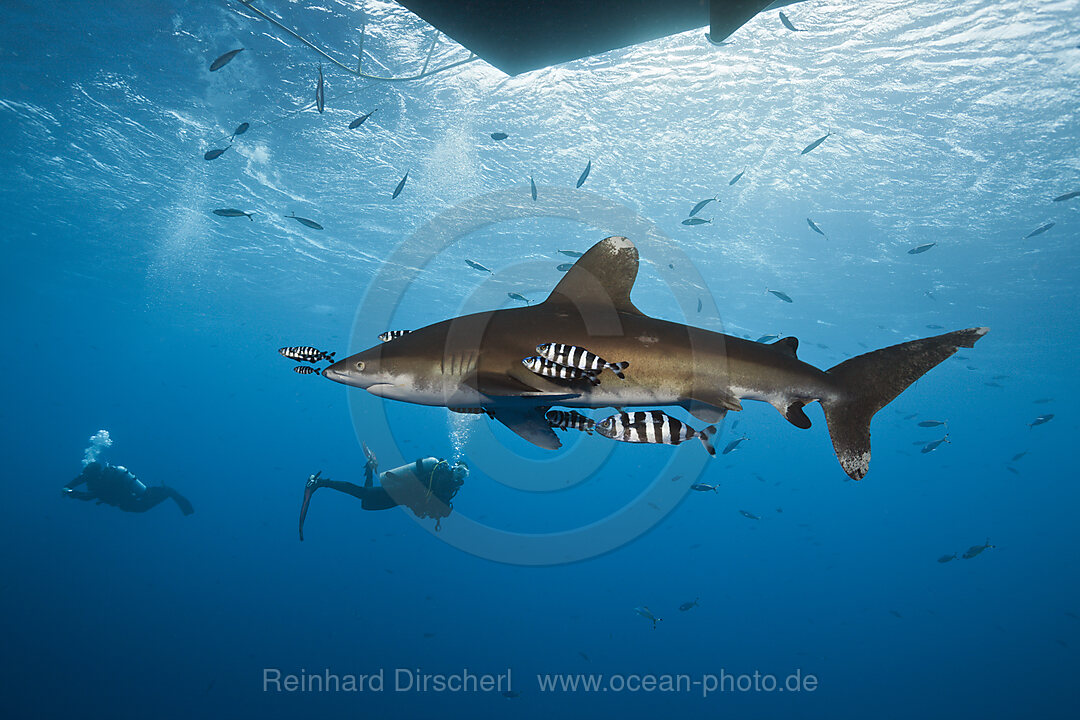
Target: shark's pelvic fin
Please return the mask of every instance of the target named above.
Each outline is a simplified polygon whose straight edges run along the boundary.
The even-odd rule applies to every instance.
[[[572,304],[579,308],[591,307],[612,308],[618,312],[642,314],[631,302],[630,295],[638,273],[639,257],[635,245],[626,237],[612,236],[597,243],[578,260],[554,289],[545,302],[553,304]]]
[[[493,411],[493,417],[524,439],[542,448],[552,450],[560,448],[562,444],[545,417],[548,407],[511,409],[501,408]]]
[[[870,458],[870,422],[874,414],[927,372],[952,355],[961,347],[971,348],[989,329],[981,327],[951,332],[937,336],[899,344],[852,358],[827,371],[837,384],[837,397],[821,400],[836,454],[843,468],[851,478],[858,480],[866,475]]]

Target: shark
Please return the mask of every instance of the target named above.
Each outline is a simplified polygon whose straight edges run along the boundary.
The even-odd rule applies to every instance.
[[[799,340],[788,336],[766,344],[645,315],[630,300],[640,264],[637,248],[627,237],[605,237],[580,257],[541,304],[468,314],[423,327],[333,363],[322,372],[330,380],[364,390],[377,397],[411,403],[484,412],[532,444],[554,450],[562,445],[544,415],[551,406],[578,408],[682,407],[701,422],[717,422],[728,412],[741,410],[744,399],[770,403],[797,429],[812,427],[804,406],[820,402],[836,456],[847,476],[860,481],[870,469],[870,423],[875,414],[923,375],[962,348],[971,348],[989,329],[976,327],[910,341],[858,355],[824,371],[797,358]],[[526,368],[522,359],[535,355],[537,346],[549,342],[577,345],[610,361],[629,363],[621,380],[606,369],[595,386],[585,378],[570,380],[540,376]]]

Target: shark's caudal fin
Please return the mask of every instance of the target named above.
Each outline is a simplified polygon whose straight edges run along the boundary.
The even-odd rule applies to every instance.
[[[899,344],[852,358],[827,371],[839,387],[836,398],[821,400],[836,455],[845,471],[853,480],[860,480],[867,473],[870,457],[870,422],[875,413],[891,401],[910,385],[931,369],[952,355],[961,347],[969,348],[987,332],[989,328],[973,328]]]

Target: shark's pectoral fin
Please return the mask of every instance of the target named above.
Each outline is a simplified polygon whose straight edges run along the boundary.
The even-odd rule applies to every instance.
[[[529,371],[522,365],[519,371],[516,367],[505,373],[483,371],[478,371],[471,374],[462,381],[463,385],[489,397],[542,397],[558,400],[580,397],[581,393],[554,383]]]
[[[547,407],[538,407],[534,408],[510,409],[497,409],[493,411],[492,417],[526,440],[542,448],[553,450],[561,448],[561,442],[545,418]]]

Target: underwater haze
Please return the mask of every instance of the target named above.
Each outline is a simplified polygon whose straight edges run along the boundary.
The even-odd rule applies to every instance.
[[[8,366],[1,383],[6,499],[1,508],[4,717],[661,717],[929,718],[1073,716],[1080,696],[1080,498],[1071,450],[1078,431],[1075,347],[1080,341],[1080,0],[811,0],[783,8],[794,32],[769,10],[714,47],[699,30],[508,78],[392,1],[2,3],[0,106],[3,292]],[[754,340],[799,337],[799,359],[824,370],[870,350],[963,328],[990,327],[988,335],[929,372],[874,417],[870,473],[852,482],[837,461],[820,406],[806,407],[814,427],[800,431],[765,403],[748,401],[718,424],[715,459],[695,439],[680,446],[620,443],[569,429],[556,452],[535,447],[490,418],[390,400],[299,372],[278,348],[310,345],[343,358],[377,344],[380,331],[418,328],[462,314],[542,302],[575,258],[609,235],[628,235],[642,256],[632,302],[647,315]],[[296,524],[308,476],[363,482],[366,442],[384,470],[427,456],[468,463],[471,471],[441,525],[400,508],[370,513],[353,497],[324,490],[313,497],[300,543]],[[195,506],[189,517],[168,501],[142,514],[62,496],[89,449],[150,485],[174,487]],[[358,689],[312,687],[330,675],[355,679]],[[667,411],[698,429],[706,425],[677,407]],[[315,107],[321,65],[325,108]],[[615,410],[582,411],[598,422]],[[214,72],[211,62],[244,48]]]

